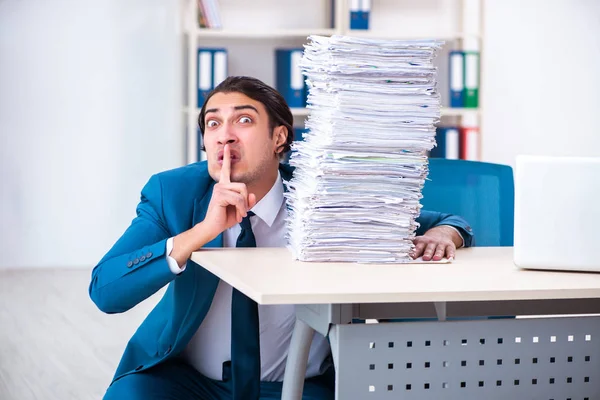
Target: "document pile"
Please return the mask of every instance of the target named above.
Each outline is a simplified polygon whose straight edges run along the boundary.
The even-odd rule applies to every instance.
[[[290,211],[288,215],[288,244],[296,259],[308,261],[359,262],[365,263],[408,262],[417,226],[415,221],[420,211],[421,191],[428,171],[427,152],[435,144],[435,126],[440,116],[440,99],[436,87],[436,69],[432,63],[443,42],[433,40],[411,41],[363,39],[341,36],[309,36],[300,65],[309,87],[308,104],[309,112],[303,141],[294,143],[290,164],[296,167],[293,179],[287,183],[288,189],[286,196]]]

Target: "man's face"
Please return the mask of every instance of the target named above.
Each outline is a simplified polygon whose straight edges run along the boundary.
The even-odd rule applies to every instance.
[[[278,161],[276,151],[281,140],[281,127],[276,128],[272,136],[269,131],[269,117],[263,104],[240,93],[218,93],[212,96],[207,103],[205,115],[204,144],[206,151],[210,176],[217,182],[219,179],[223,157],[223,149],[225,144],[229,144],[231,159],[231,181],[249,184],[259,183],[261,179],[272,177],[272,170],[277,169]]]

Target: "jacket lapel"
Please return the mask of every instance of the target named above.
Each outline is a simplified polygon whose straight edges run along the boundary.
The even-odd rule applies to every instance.
[[[181,335],[180,340],[183,346],[187,345],[209,311],[212,302],[219,282],[219,278],[191,260],[188,260],[188,266],[184,273],[190,270],[194,271],[194,278],[187,281],[193,286],[189,289],[192,294],[191,298],[186,298],[188,309],[185,320],[180,331]],[[192,223],[192,227],[204,220],[212,195],[215,182],[213,180],[204,196],[195,200]],[[204,245],[203,247],[222,247],[223,242],[221,233],[216,238]]]
[[[213,193],[213,189],[216,182],[212,181],[208,189],[203,197],[196,199],[194,206],[193,218],[192,223],[192,227],[205,219],[208,207]],[[204,247],[223,247],[223,237],[220,233],[216,238],[204,245]]]

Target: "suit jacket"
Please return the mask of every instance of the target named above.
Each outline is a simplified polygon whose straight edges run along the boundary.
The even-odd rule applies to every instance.
[[[121,237],[93,270],[89,290],[90,297],[101,311],[108,313],[118,313],[126,311],[147,298],[164,286],[168,285],[165,295],[147,317],[129,341],[112,382],[123,376],[149,368],[183,351],[205,317],[209,309],[219,281],[217,277],[191,261],[187,261],[187,268],[179,275],[172,274],[166,260],[166,243],[167,239],[187,230],[204,219],[212,194],[214,182],[208,173],[207,162],[199,162],[152,176],[141,192],[141,200],[137,207],[137,216]],[[416,234],[421,234],[431,227],[442,224],[456,226],[464,236],[466,246],[471,245],[472,233],[466,222],[460,217],[422,210],[418,221],[422,225]],[[290,166],[281,164],[280,172],[284,180],[290,180],[293,170]],[[204,246],[207,247],[222,247],[222,234]]]

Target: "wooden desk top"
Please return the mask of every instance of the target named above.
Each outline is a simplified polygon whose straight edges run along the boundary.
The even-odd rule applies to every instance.
[[[205,249],[193,253],[191,259],[261,304],[382,303],[409,302],[517,300],[550,299],[600,298],[600,273],[588,273],[522,270],[513,264],[513,249],[509,247],[476,247],[457,251],[456,259],[451,264],[371,264],[302,262],[293,260],[290,252],[287,248]]]

